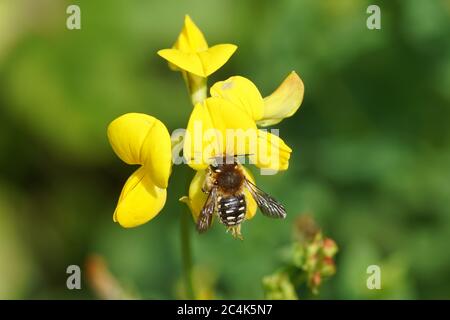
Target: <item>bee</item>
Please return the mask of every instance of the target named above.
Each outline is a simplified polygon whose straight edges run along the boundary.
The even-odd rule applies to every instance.
[[[221,223],[228,227],[227,232],[231,230],[233,237],[243,239],[240,232],[241,224],[244,220],[247,208],[245,193],[247,189],[263,214],[272,218],[286,218],[286,211],[283,205],[278,202],[271,196],[267,194],[246,178],[243,167],[234,156],[230,161],[229,156],[222,158],[217,158],[220,162],[216,161],[207,168],[206,177],[202,191],[208,195],[205,203],[200,213],[197,223],[197,229],[200,234],[207,231],[211,225],[214,213],[216,213],[218,218]]]

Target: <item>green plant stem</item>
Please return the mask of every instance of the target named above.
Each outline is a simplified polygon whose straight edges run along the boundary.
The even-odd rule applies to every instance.
[[[201,103],[206,99],[207,95],[207,79],[202,77],[197,76],[193,74],[187,72],[183,72],[183,77],[185,81],[189,95],[190,95],[191,101],[194,107],[197,103]]]
[[[187,213],[182,213],[181,216],[180,234],[181,246],[182,261],[184,273],[184,278],[186,291],[188,299],[195,299],[194,289],[192,275],[192,254],[190,232],[190,217]]]
[[[185,287],[188,299],[195,299],[195,293],[192,274],[192,253],[190,233],[191,233],[191,220],[190,213],[188,214],[182,213],[181,218],[180,233],[182,261],[184,274]],[[207,79],[202,77],[197,76],[188,72],[183,72],[183,77],[187,86],[187,89],[194,107],[197,103],[201,103],[206,99],[207,93]]]

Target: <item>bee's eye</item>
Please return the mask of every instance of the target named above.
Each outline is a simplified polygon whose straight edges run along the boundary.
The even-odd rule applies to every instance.
[[[216,180],[214,180],[213,184],[216,185],[218,185],[218,181]]]

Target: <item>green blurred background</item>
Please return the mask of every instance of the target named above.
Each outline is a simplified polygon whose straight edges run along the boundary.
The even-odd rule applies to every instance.
[[[176,200],[186,193],[193,171],[185,167],[175,167],[170,182],[168,202],[162,212],[148,224],[127,231],[112,222],[112,214],[123,183],[135,168],[122,163],[111,150],[106,137],[107,124],[125,112],[144,112],[160,118],[171,130],[185,127],[191,108],[180,73],[171,72],[155,51],[171,46],[181,28],[184,14],[188,13],[204,32],[210,44],[229,42],[240,46],[226,66],[212,76],[210,83],[238,74],[251,78],[267,96],[291,70],[297,70],[305,84],[305,99],[298,113],[280,124],[280,134],[293,149],[289,170],[276,176],[257,177],[258,185],[284,202],[289,212],[286,222],[273,221],[260,215],[243,226],[245,241],[234,241],[218,224],[206,235],[193,234],[194,262],[215,285],[215,298],[262,298],[261,277],[274,271],[281,263],[282,249],[291,242],[294,218],[303,213],[311,213],[325,233],[338,242],[337,274],[323,285],[319,298],[345,299],[366,298],[450,298],[450,65],[450,1],[431,0],[387,1],[341,0],[313,0],[121,1],[0,0],[0,298],[97,298],[83,275],[82,290],[66,289],[66,266],[73,264],[84,266],[88,254],[99,253],[122,285],[141,298],[178,298],[177,286],[182,276],[179,233],[181,216],[187,209]],[[382,266],[382,289],[376,292],[366,289],[366,268],[373,263]],[[66,30],[67,4],[81,5],[82,30]],[[378,4],[381,8],[382,30],[366,29],[367,5]]]

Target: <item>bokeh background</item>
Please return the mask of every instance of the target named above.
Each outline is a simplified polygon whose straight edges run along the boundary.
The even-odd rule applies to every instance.
[[[185,127],[191,108],[180,73],[171,72],[155,51],[171,46],[181,28],[184,14],[188,13],[203,30],[210,44],[230,42],[240,47],[225,67],[211,77],[210,83],[237,74],[251,78],[267,96],[292,69],[298,71],[306,86],[304,103],[295,116],[280,123],[281,136],[294,149],[289,170],[276,176],[257,177],[258,185],[284,202],[290,215],[283,223],[259,216],[243,226],[245,241],[234,241],[219,224],[204,236],[193,234],[194,261],[202,283],[210,287],[211,298],[263,298],[261,278],[280,266],[283,249],[291,242],[294,219],[305,212],[311,214],[325,233],[338,243],[337,274],[324,283],[318,298],[344,299],[367,298],[450,298],[450,64],[450,1],[279,0],[155,1],[115,1],[0,0],[0,298],[64,299],[97,298],[86,278],[86,258],[93,253],[101,256],[118,282],[135,296],[145,298],[178,298],[182,272],[180,252],[180,218],[187,210],[177,199],[186,193],[193,171],[185,167],[175,167],[171,178],[167,205],[151,223],[127,231],[112,222],[112,214],[123,183],[135,168],[122,163],[111,150],[106,137],[107,124],[125,112],[144,112],[160,118],[171,130]],[[73,263],[82,266],[82,291],[66,289],[66,268]],[[367,265],[381,265],[383,290],[371,291],[366,288]],[[382,30],[366,29],[366,8],[370,3],[381,6]],[[82,30],[66,30],[68,4],[78,4],[81,8]]]

